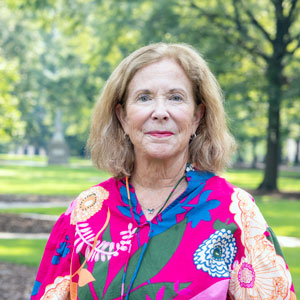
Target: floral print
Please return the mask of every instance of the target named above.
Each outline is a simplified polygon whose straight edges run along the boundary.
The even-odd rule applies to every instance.
[[[61,257],[65,257],[69,254],[70,250],[70,246],[68,234],[67,236],[66,234],[65,241],[60,243],[59,247],[56,250],[56,252],[52,259],[52,264],[56,265],[59,264],[60,260]]]
[[[72,212],[71,217],[71,224],[76,224],[76,222],[83,222],[87,220],[91,217],[96,213],[101,210],[103,203],[103,201],[107,199],[109,195],[109,192],[100,186],[96,186],[91,188],[87,191],[81,193],[76,200],[76,205]]]
[[[76,225],[76,231],[75,235],[76,239],[74,244],[76,253],[80,253],[80,252],[84,245],[86,246],[85,254],[85,258],[89,261],[99,261],[100,257],[102,262],[105,262],[106,260],[110,260],[112,256],[118,256],[120,251],[127,251],[131,244],[131,240],[137,228],[133,228],[133,224],[131,223],[128,224],[128,230],[124,230],[120,232],[121,239],[117,242],[104,240],[104,239],[97,241],[95,247],[93,245],[94,240],[96,236],[96,233],[94,233],[92,228],[90,227],[88,223],[82,223]]]
[[[194,262],[198,270],[202,269],[204,272],[208,272],[210,276],[215,277],[229,277],[230,274],[229,271],[234,258],[237,251],[235,240],[230,230],[221,229],[223,230],[217,231],[213,234],[206,240],[200,245],[194,254]]]
[[[90,244],[86,249],[85,253],[85,257],[90,261],[99,261],[99,258],[101,258],[101,261],[104,262],[107,260],[110,260],[112,256],[118,256],[120,251],[128,251],[129,248],[131,244],[131,240],[136,229],[137,228],[133,228],[133,224],[129,222],[128,226],[128,230],[121,231],[120,233],[121,237],[120,241],[116,243],[112,241],[100,240],[102,241],[97,241],[96,247],[92,250],[92,254],[90,255],[89,255],[92,248]]]
[[[257,206],[255,205],[251,196],[243,190],[236,188],[232,196],[232,202],[230,209],[235,215],[235,220],[242,230],[241,241],[245,248],[245,254],[240,261],[235,261],[233,267],[229,288],[229,293],[233,299],[245,300],[248,299],[290,299],[291,278],[290,273],[282,256],[276,254],[275,247],[267,238],[266,234],[267,226]]]
[[[241,189],[235,187],[220,177],[208,172],[197,171],[192,165],[188,165],[186,172],[187,189],[159,214],[149,221],[144,215],[133,186],[127,191],[125,181],[112,178],[80,194],[59,219],[51,233],[38,273],[31,300],[50,299],[75,300],[98,299],[106,300],[167,299],[189,300],[206,299],[254,300],[296,299],[290,274],[279,247],[274,248],[273,241],[277,246],[276,237],[266,223],[250,195]]]
[[[70,276],[66,276],[64,277],[57,277],[54,282],[54,283],[47,286],[44,294],[40,300],[55,300],[53,299],[60,300],[67,300],[69,293]]]
[[[289,272],[286,272],[286,266],[282,257],[278,256],[277,255],[275,263],[270,265],[268,256],[273,254],[268,251],[261,253],[257,253],[254,248],[249,257],[242,257],[240,264],[237,260],[234,264],[229,287],[229,291],[232,299],[239,299],[243,300],[250,299],[290,299],[290,286],[291,278]]]

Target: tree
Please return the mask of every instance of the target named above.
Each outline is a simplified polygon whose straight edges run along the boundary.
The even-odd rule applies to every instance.
[[[297,54],[297,51],[300,47],[300,34],[297,29],[299,22],[298,16],[300,12],[299,0],[294,0],[246,1],[242,0],[222,1],[214,1],[209,4],[207,2],[191,0],[190,7],[198,12],[200,17],[205,17],[218,32],[222,31],[224,40],[246,51],[265,71],[265,75],[267,82],[265,89],[268,95],[268,122],[266,162],[263,181],[260,185],[258,189],[269,192],[277,190],[278,162],[278,158],[280,151],[280,110],[285,88],[288,83],[286,71],[287,67],[293,60]]]

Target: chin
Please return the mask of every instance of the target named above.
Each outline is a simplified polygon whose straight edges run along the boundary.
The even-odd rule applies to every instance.
[[[151,151],[147,151],[145,152],[146,156],[155,160],[165,160],[169,159],[174,158],[180,155],[180,153],[182,153],[185,151],[174,151],[174,147],[162,147],[155,149],[151,149]]]

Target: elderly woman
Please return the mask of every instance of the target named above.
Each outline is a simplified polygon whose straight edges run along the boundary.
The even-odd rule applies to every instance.
[[[275,237],[248,193],[232,185],[217,175],[227,164],[234,142],[226,127],[221,91],[215,78],[202,58],[194,49],[187,45],[158,43],[141,48],[123,60],[109,78],[95,109],[88,143],[93,161],[98,168],[109,170],[113,177],[81,193],[57,222],[48,241],[34,287],[31,299],[148,299],[296,299],[290,274]]]

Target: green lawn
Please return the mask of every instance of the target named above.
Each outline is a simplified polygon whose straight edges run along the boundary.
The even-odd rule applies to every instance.
[[[260,197],[256,196],[256,202],[266,220],[268,224],[275,231],[276,235],[287,236],[292,236],[300,238],[300,201],[293,201],[278,199],[271,199],[271,197],[263,196],[265,197]],[[262,199],[268,199],[268,201],[264,200],[264,201],[260,200]]]
[[[24,208],[6,208],[0,209],[0,213],[6,213],[19,214],[30,213],[48,215],[56,215],[58,216],[62,214],[62,213],[66,211],[67,207],[28,207]]]
[[[252,190],[257,188],[261,182],[263,178],[263,170],[245,169],[229,169],[224,176],[227,180],[233,184],[239,187]],[[281,191],[286,192],[300,192],[300,172],[294,172],[280,171],[278,181],[278,187]]]
[[[0,239],[0,261],[10,262],[12,263],[29,265],[30,266],[38,266],[41,260],[43,252],[47,241],[38,239],[33,240],[17,239]]]
[[[282,248],[283,252],[291,273],[296,294],[299,300],[300,294],[300,248]]]
[[[109,177],[108,173],[96,169],[92,167],[77,167],[55,166],[40,167],[36,166],[5,166],[0,164],[0,194],[28,194],[51,195],[61,195],[76,196],[81,192]]]

